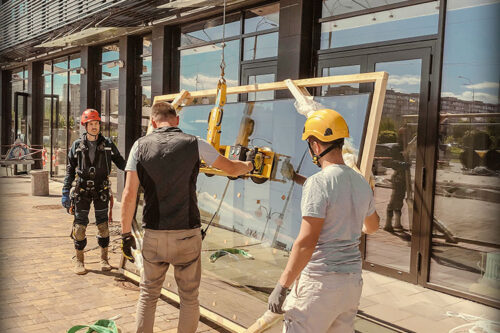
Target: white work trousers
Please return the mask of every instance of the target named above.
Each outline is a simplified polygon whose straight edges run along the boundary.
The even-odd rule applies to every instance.
[[[322,275],[310,275],[303,273],[295,283],[290,293],[287,297],[284,304],[283,309],[285,311],[283,333],[311,333],[336,332],[334,333],[354,332],[354,321],[358,308],[362,290],[363,281],[360,273],[337,273],[333,272]]]

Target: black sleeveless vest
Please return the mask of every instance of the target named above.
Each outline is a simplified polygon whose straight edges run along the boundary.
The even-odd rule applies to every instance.
[[[183,133],[178,127],[163,127],[154,130],[151,134],[138,139],[137,162],[137,170],[139,179],[144,191],[145,205],[143,211],[143,227],[156,230],[173,230],[190,229],[200,227],[200,215],[197,203],[196,184],[200,163],[197,137]]]

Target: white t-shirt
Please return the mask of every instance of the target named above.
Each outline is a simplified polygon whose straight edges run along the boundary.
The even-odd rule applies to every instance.
[[[222,156],[215,150],[216,149],[205,140],[198,137],[198,147],[200,159],[202,159],[206,164],[210,166],[214,163],[218,156]],[[125,171],[137,171],[137,157],[138,141],[135,141],[132,147],[126,164]]]
[[[327,167],[307,179],[303,188],[301,207],[303,217],[315,217],[324,219],[324,224],[320,234],[319,239],[311,259],[304,270],[309,274],[330,272],[353,273],[361,272],[361,255],[359,249],[360,238],[364,219],[375,212],[373,193],[367,181],[358,173],[346,165],[339,165],[335,164]]]

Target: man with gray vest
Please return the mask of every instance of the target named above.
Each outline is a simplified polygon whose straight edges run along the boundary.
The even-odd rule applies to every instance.
[[[156,306],[168,267],[172,263],[180,299],[180,310],[178,332],[185,333],[196,332],[200,314],[199,309],[198,292],[201,276],[201,225],[196,193],[196,183],[200,165],[200,160],[233,176],[242,175],[253,171],[253,162],[230,160],[221,155],[206,141],[191,135],[183,133],[178,127],[179,119],[174,108],[169,103],[162,102],[153,104],[151,118],[154,132],[137,140],[132,147],[126,167],[127,177],[122,199],[121,223],[122,227],[122,249],[125,256],[133,261],[132,250],[135,246],[135,241],[131,233],[131,224],[135,212],[138,187],[142,185],[144,192],[143,227],[145,231],[142,252],[144,267],[140,285],[140,294],[137,307],[136,332],[146,333],[153,332]]]

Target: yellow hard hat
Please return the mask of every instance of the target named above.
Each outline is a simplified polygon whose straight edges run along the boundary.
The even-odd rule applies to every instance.
[[[323,109],[316,111],[309,116],[305,123],[302,136],[302,140],[306,140],[311,136],[312,136],[324,142],[330,142],[342,138],[346,138],[350,136],[347,124],[343,117],[337,112],[331,109]]]

